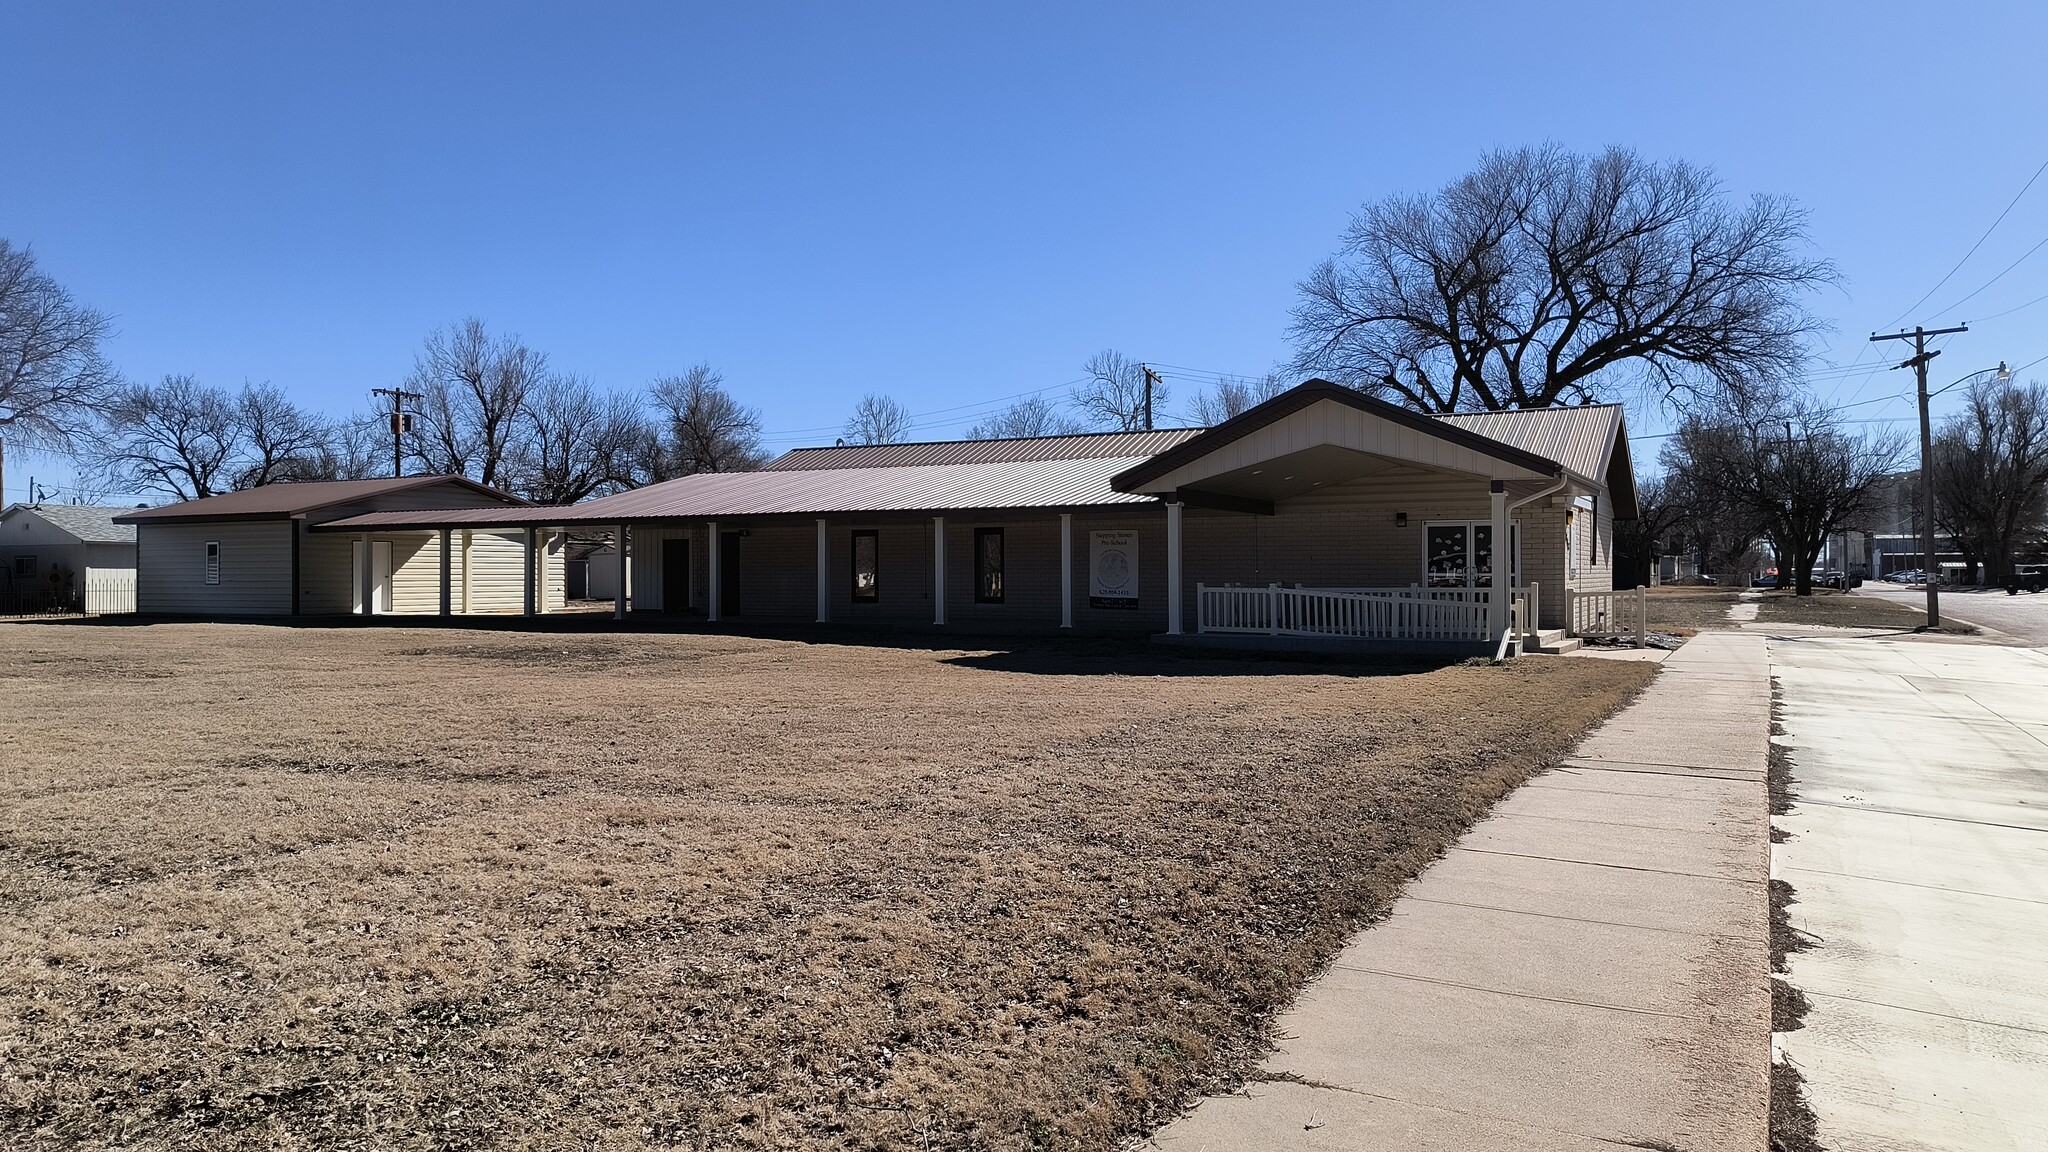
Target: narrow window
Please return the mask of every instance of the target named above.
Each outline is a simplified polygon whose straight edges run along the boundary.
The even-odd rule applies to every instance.
[[[857,602],[875,602],[879,597],[878,530],[861,530],[852,533],[852,599]]]
[[[977,528],[974,533],[976,565],[976,601],[983,603],[1001,603],[1004,599],[1003,569],[1004,565],[1003,528]]]
[[[220,581],[220,557],[221,547],[218,541],[208,541],[205,546],[204,582],[209,585],[218,585]]]

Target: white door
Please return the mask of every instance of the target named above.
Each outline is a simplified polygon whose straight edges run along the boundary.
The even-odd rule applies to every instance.
[[[372,566],[372,614],[388,614],[391,610],[390,586],[392,559],[390,541],[371,541],[366,557],[365,541],[353,541],[351,584],[351,611],[360,615],[363,610],[364,565],[367,557]]]

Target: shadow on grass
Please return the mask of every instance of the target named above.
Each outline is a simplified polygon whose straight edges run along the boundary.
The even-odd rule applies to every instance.
[[[1038,675],[1160,677],[1270,676],[1384,677],[1425,673],[1464,662],[1463,655],[1269,652],[1160,646],[1141,635],[980,632],[915,623],[815,623],[751,621],[708,622],[698,615],[635,614],[622,623],[605,612],[571,612],[532,617],[344,616],[215,618],[120,616],[22,621],[48,627],[138,628],[177,623],[215,623],[309,629],[430,629],[528,635],[623,639],[647,634],[755,639],[845,648],[878,648],[944,654],[940,662],[964,668]]]

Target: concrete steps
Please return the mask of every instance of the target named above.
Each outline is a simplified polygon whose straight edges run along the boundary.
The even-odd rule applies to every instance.
[[[1579,638],[1566,636],[1564,629],[1542,629],[1535,633],[1535,643],[1527,648],[1527,651],[1544,654],[1563,654],[1575,651],[1582,647],[1582,642]]]

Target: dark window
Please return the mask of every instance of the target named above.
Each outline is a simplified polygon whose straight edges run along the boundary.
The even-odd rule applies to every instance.
[[[975,530],[976,600],[983,603],[1001,603],[1004,599],[1004,571],[1003,530],[999,528],[979,528]]]
[[[205,583],[209,585],[216,585],[220,583],[220,571],[221,549],[220,543],[216,541],[208,541],[205,547]]]
[[[14,559],[13,575],[18,578],[35,578],[38,574],[38,563],[35,555],[18,555]]]
[[[853,531],[852,538],[852,599],[857,602],[868,602],[877,601],[879,597],[879,587],[878,530]]]

